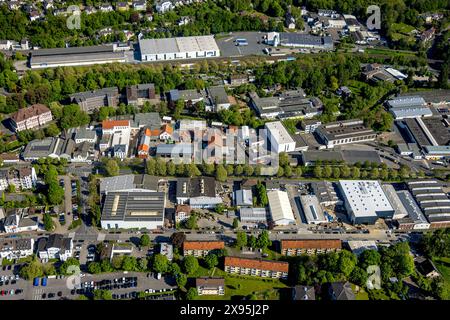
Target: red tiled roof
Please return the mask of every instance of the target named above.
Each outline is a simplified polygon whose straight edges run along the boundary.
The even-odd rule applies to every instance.
[[[102,128],[105,129],[112,129],[117,126],[129,126],[130,123],[129,120],[105,120],[103,121],[102,122]]]
[[[222,241],[184,241],[183,244],[183,250],[210,250],[223,249],[224,247],[224,242]]]
[[[231,266],[245,268],[264,270],[276,271],[281,272],[288,272],[289,268],[288,262],[277,261],[265,260],[253,259],[234,257],[225,257],[225,266]]]
[[[27,108],[20,109],[11,116],[11,119],[15,121],[17,123],[33,117],[38,116],[45,113],[50,112],[49,108],[42,104],[35,104]]]
[[[161,129],[161,133],[166,132],[169,134],[172,134],[173,133],[173,129],[170,124],[164,124]]]
[[[303,239],[301,240],[281,240],[281,249],[287,249],[291,248],[296,249],[342,249],[342,241],[337,239]]]

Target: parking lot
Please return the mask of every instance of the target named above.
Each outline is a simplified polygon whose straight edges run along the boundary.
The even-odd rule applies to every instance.
[[[56,278],[48,278],[45,286],[42,285],[42,277],[39,282],[39,286],[33,286],[33,281],[26,281],[22,279],[14,279],[12,283],[8,275],[8,285],[3,280],[3,285],[0,286],[0,300],[46,300],[75,299],[81,294],[91,295],[94,289],[101,289],[111,291],[113,295],[113,299],[136,299],[140,291],[150,294],[163,294],[176,288],[176,282],[174,278],[168,277],[157,279],[155,274],[150,273],[124,272],[117,272],[104,275],[82,275],[79,284],[74,289],[72,278],[59,276]],[[13,295],[9,294],[11,290],[15,291]]]
[[[265,32],[234,32],[227,35],[220,35],[216,37],[216,41],[221,52],[221,56],[226,57],[239,57],[251,55],[264,55],[263,50],[267,47],[271,47],[266,45],[262,42]],[[235,42],[236,39],[246,39],[249,45],[241,46],[237,46]]]

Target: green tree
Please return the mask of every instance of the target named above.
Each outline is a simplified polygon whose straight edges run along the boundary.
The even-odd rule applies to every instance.
[[[257,247],[262,249],[266,249],[267,247],[271,246],[272,242],[270,240],[267,230],[263,230],[259,235],[257,239]]]
[[[69,275],[73,274],[73,269],[72,271],[71,267],[79,267],[80,265],[80,263],[78,259],[71,257],[70,257],[60,265],[59,270],[61,274],[65,275]]]
[[[192,274],[196,272],[199,266],[198,260],[196,257],[192,256],[188,256],[184,258],[183,263],[184,269],[188,275]]]
[[[381,256],[379,252],[376,250],[365,250],[359,255],[358,260],[359,258],[359,264],[363,269],[367,269],[368,266],[375,265],[379,265],[381,260]]]
[[[113,272],[114,270],[113,266],[112,266],[110,261],[108,260],[110,259],[103,259],[100,264],[101,266],[102,272],[107,272],[105,273]]]
[[[238,218],[234,218],[233,221],[232,225],[233,229],[237,229],[239,226],[239,222]]]
[[[31,262],[25,264],[20,270],[20,276],[24,279],[29,280],[34,278],[43,276],[44,273],[42,264],[34,257]]]
[[[47,231],[52,231],[54,227],[54,224],[52,219],[49,213],[44,213],[43,218],[44,229]]]
[[[318,179],[322,178],[323,174],[323,171],[321,166],[315,166],[313,170],[313,174],[315,178],[320,178]]]
[[[239,248],[245,247],[247,244],[247,233],[243,231],[239,231],[237,232],[236,241],[236,247]]]
[[[91,262],[90,264],[89,262],[88,269],[89,273],[94,274],[98,274],[102,272],[102,268],[100,263],[96,262]]]
[[[146,170],[147,174],[151,175],[155,175],[156,173],[156,160],[152,158],[150,158],[146,160]]]
[[[363,268],[356,266],[352,271],[349,278],[351,282],[356,284],[359,286],[365,286],[367,282],[368,276],[367,272]]]
[[[126,271],[133,271],[137,269],[137,260],[135,257],[129,256],[124,256],[123,260],[122,261],[122,269]]]
[[[152,267],[154,271],[155,272],[159,273],[164,274],[168,271],[169,266],[169,262],[167,257],[164,255],[160,254],[156,254],[155,256],[154,254],[153,260]]]
[[[340,272],[344,274],[345,276],[346,277],[350,277],[349,276],[355,267],[357,262],[357,259],[355,255],[351,252],[346,250],[342,250],[339,254],[339,261],[338,263]]]
[[[216,180],[218,180],[220,182],[225,182],[227,178],[227,172],[223,165],[219,164],[216,168]]]
[[[217,255],[212,253],[209,253],[204,259],[205,262],[209,269],[211,269],[217,266],[219,262],[218,259]]]
[[[256,248],[257,246],[257,239],[254,235],[250,235],[248,238],[248,246],[252,248]]]
[[[151,242],[150,239],[149,235],[145,234],[143,234],[140,238],[140,245],[141,247],[145,247],[149,246]]]
[[[189,300],[193,300],[197,297],[198,293],[196,288],[192,287],[190,287],[186,295],[186,299]]]
[[[180,288],[184,288],[186,286],[187,282],[187,277],[186,275],[182,273],[178,273],[176,276],[176,282],[178,287]]]
[[[108,159],[105,164],[105,170],[108,176],[117,176],[119,173],[119,165],[118,165],[116,160],[114,159]]]
[[[197,227],[197,216],[195,214],[191,214],[189,218],[185,221],[185,227],[188,229],[196,229]]]

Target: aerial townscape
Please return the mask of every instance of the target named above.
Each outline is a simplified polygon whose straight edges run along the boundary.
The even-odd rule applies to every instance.
[[[101,0],[0,0],[0,300],[266,300],[450,300],[450,3],[446,0]]]

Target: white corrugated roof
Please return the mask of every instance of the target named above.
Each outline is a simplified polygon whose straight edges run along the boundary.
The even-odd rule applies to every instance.
[[[290,203],[287,192],[278,190],[274,190],[267,192],[270,210],[272,217],[273,221],[276,223],[281,220],[292,220],[292,222],[296,222],[294,216]]]

